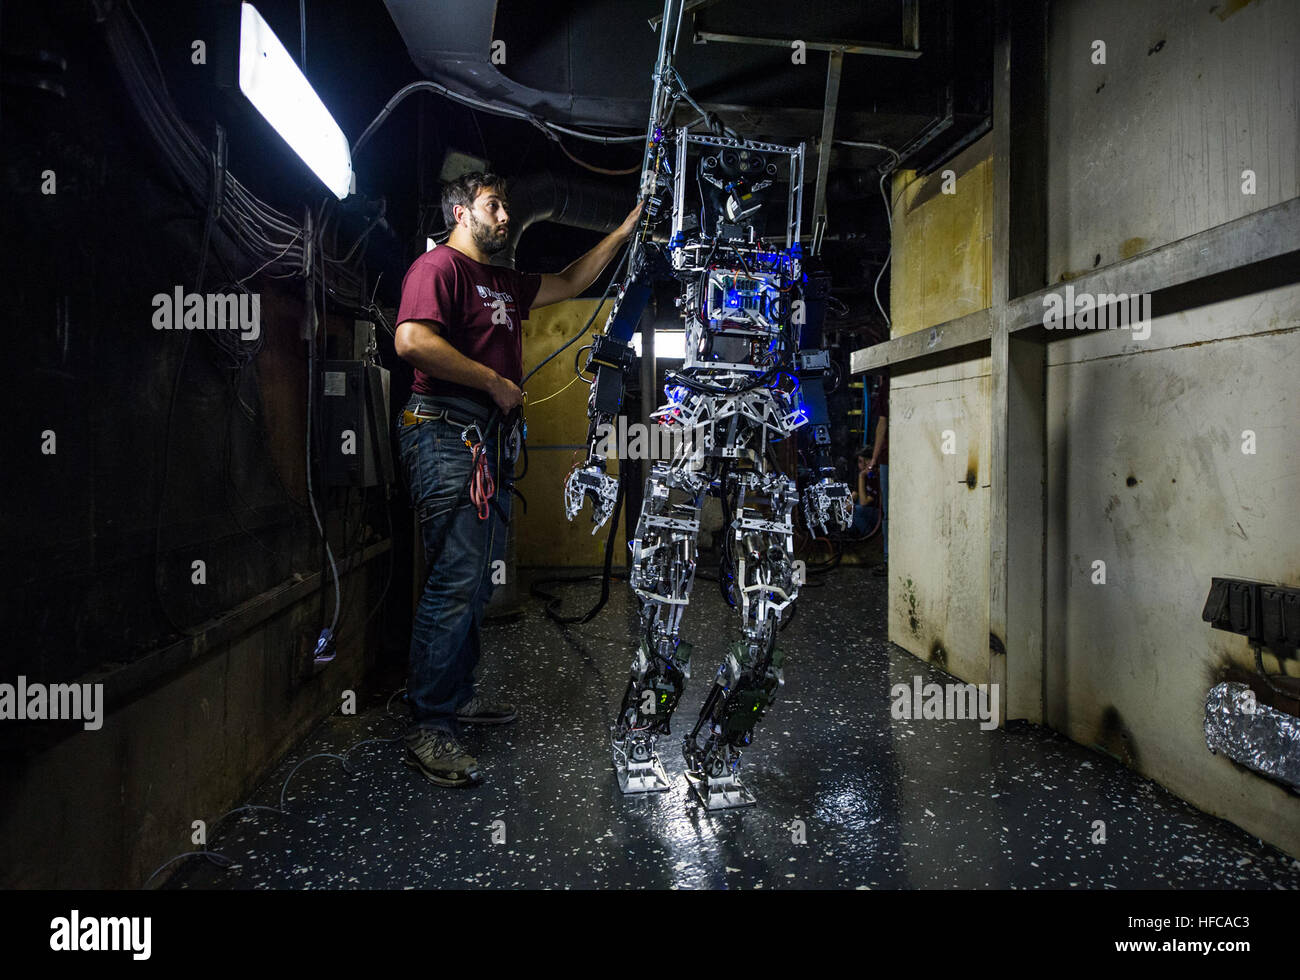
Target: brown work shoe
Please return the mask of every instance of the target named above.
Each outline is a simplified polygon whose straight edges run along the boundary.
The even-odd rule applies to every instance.
[[[405,762],[420,771],[429,781],[441,786],[457,788],[478,784],[482,778],[475,759],[468,754],[455,736],[446,731],[418,729],[407,734],[405,738],[406,748]]]
[[[457,710],[457,720],[464,724],[499,725],[512,722],[517,716],[515,705],[507,702],[496,702],[490,701],[476,694],[471,700]]]

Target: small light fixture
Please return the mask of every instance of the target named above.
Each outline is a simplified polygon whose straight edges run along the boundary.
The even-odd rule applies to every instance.
[[[282,43],[256,9],[250,3],[241,3],[238,87],[249,101],[336,197],[342,200],[352,191],[355,183],[348,140]]]

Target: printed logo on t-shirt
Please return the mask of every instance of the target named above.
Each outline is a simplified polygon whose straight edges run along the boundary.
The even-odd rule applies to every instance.
[[[483,301],[483,307],[492,310],[492,320],[494,324],[506,325],[509,331],[513,333],[514,323],[507,310],[507,305],[511,305],[515,302],[513,297],[509,292],[493,290],[481,284],[476,284],[476,288]]]

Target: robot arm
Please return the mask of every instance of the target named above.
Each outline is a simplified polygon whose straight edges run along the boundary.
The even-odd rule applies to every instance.
[[[586,361],[586,370],[594,373],[588,404],[587,459],[570,472],[565,485],[565,511],[567,519],[573,521],[588,499],[592,501],[593,535],[610,518],[616,502],[618,481],[606,472],[605,453],[602,449],[623,404],[627,375],[636,363],[630,340],[652,293],[652,272],[644,250],[637,255],[641,261],[621,288],[603,334],[595,337]]]
[[[802,495],[802,501],[805,523],[814,534],[825,534],[834,526],[843,531],[852,523],[854,498],[848,485],[838,480],[830,453],[829,417],[825,391],[825,379],[831,368],[829,352],[821,348],[822,326],[825,314],[825,300],[829,292],[829,278],[810,273],[805,295],[805,320],[801,333],[801,348],[797,356],[797,371],[808,421],[800,434],[801,449],[811,462]]]

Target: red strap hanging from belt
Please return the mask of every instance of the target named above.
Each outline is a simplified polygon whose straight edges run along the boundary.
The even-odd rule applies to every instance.
[[[480,520],[487,520],[489,513],[489,504],[496,491],[495,483],[486,459],[486,448],[483,443],[471,444],[466,440],[473,454],[470,482],[470,497],[475,506]]]

